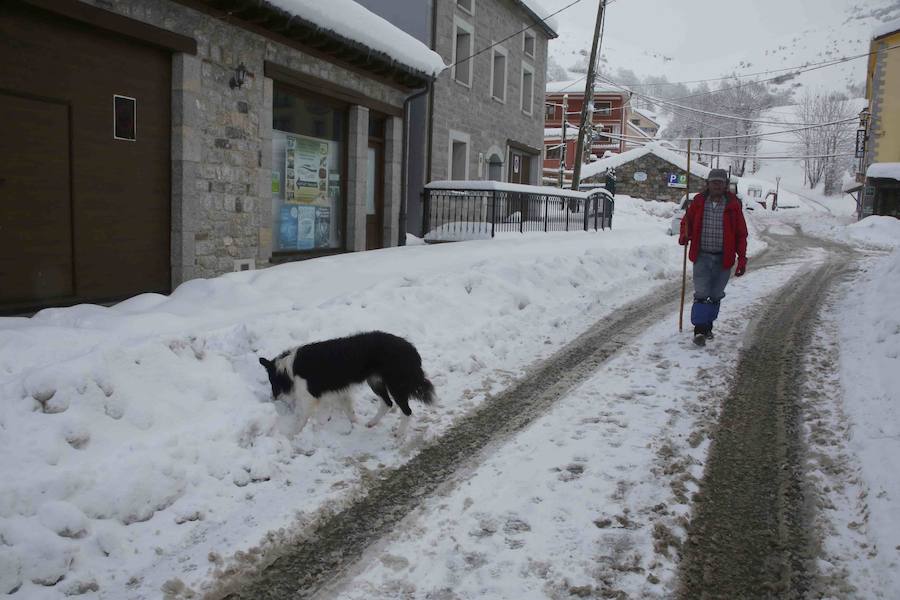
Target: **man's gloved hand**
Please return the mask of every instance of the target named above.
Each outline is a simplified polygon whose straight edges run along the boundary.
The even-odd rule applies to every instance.
[[[736,277],[740,277],[744,275],[746,271],[747,261],[746,257],[740,257],[737,262],[737,266],[734,273]]]

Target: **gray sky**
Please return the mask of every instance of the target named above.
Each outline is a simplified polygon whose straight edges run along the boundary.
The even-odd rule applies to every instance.
[[[608,7],[602,50],[613,72],[619,67],[633,70],[640,76],[665,74],[671,80],[689,80],[726,75],[734,71],[746,73],[821,61],[867,51],[872,29],[882,20],[900,17],[900,0],[689,0],[614,0]],[[590,41],[599,0],[583,0],[557,16],[560,38],[551,42],[550,53],[566,68],[577,60],[576,52],[581,49],[590,50]],[[860,59],[842,66],[811,72],[803,82],[816,87],[843,88],[847,83],[864,80],[864,60]],[[538,0],[551,12],[566,6],[573,0]]]

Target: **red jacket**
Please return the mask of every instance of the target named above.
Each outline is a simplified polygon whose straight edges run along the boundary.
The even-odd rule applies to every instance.
[[[730,269],[735,263],[736,256],[739,265],[746,265],[747,226],[743,215],[741,202],[733,193],[726,191],[726,202],[723,217],[723,268]],[[682,245],[690,241],[689,258],[694,263],[699,253],[706,194],[702,192],[694,196],[681,223],[681,232],[679,241]]]

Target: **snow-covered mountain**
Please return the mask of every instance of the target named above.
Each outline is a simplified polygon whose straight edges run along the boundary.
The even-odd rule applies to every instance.
[[[900,0],[759,0],[750,4],[735,1],[720,3],[717,11],[711,11],[709,2],[691,0],[675,3],[656,0],[612,0],[608,5],[601,55],[602,70],[610,74],[622,69],[633,71],[639,77],[666,75],[669,81],[693,81],[736,74],[743,75],[832,60],[867,52],[873,30],[881,24],[900,17]],[[581,2],[557,14],[560,37],[550,43],[550,57],[569,71],[586,66],[597,2]],[[864,83],[866,61],[861,58],[838,65],[809,71],[786,81],[781,85],[845,91],[848,86]],[[542,0],[550,12],[564,8],[571,0]],[[761,77],[780,75],[781,71]]]

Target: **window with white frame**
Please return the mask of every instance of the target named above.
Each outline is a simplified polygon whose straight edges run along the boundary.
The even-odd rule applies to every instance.
[[[552,160],[561,160],[561,151],[562,147],[561,144],[551,146],[546,148],[545,157]]]
[[[521,110],[531,116],[533,109],[534,85],[534,68],[528,64],[522,63],[521,88]]]
[[[470,135],[457,131],[451,130],[449,134],[449,147],[448,178],[451,180],[464,180],[468,179],[468,170],[470,139]]]
[[[506,99],[508,53],[502,46],[495,46],[492,50],[491,85],[491,94],[494,99],[505,103]]]
[[[536,43],[536,37],[534,33],[531,29],[525,29],[523,33],[523,50],[525,55],[533,59],[535,55]]]
[[[474,14],[474,0],[457,0],[457,5],[460,9],[469,14]]]
[[[607,116],[611,115],[612,111],[612,103],[609,101],[594,101],[594,114],[600,115]]]
[[[557,116],[557,107],[552,103],[547,103],[545,106],[545,119],[550,120],[554,120]]]
[[[454,65],[452,69],[452,78],[459,83],[471,88],[472,83],[473,59],[471,58],[474,51],[474,28],[467,22],[455,16],[454,19],[453,58]]]

